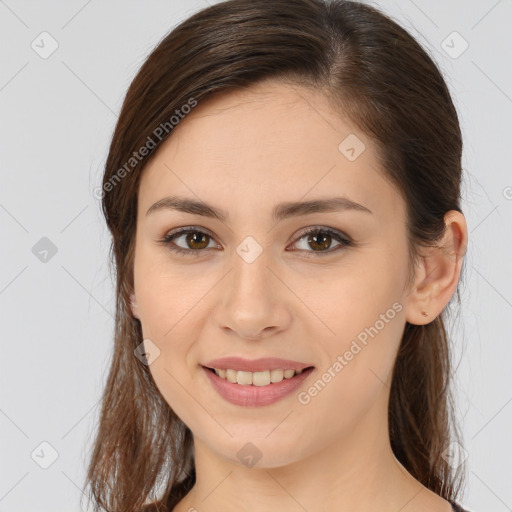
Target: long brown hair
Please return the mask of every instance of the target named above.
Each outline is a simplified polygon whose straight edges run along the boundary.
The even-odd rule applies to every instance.
[[[130,311],[130,294],[133,290],[133,265],[138,185],[144,166],[157,151],[153,148],[172,134],[173,127],[197,103],[214,94],[242,88],[269,78],[321,90],[341,115],[345,116],[375,143],[383,170],[405,199],[411,269],[421,246],[433,245],[444,232],[444,214],[450,210],[460,211],[460,194],[462,139],[457,114],[444,79],[430,56],[407,31],[373,7],[347,0],[227,0],[199,11],[172,30],[149,55],[128,89],[110,146],[103,179],[102,208],[112,239],[110,257],[116,276],[116,306],[114,348],[109,374],[105,386],[98,429],[90,458],[86,482],[96,510],[135,512],[154,499],[158,502],[153,510],[171,510],[195,483],[192,434],[166,402],[155,385],[147,366],[133,352],[142,341],[141,324]],[[447,500],[455,500],[464,480],[462,464],[455,472],[443,454],[450,441],[460,439],[450,387],[450,350],[443,320],[445,312],[426,325],[406,324],[394,368],[389,407],[389,434],[395,458],[422,484]]]

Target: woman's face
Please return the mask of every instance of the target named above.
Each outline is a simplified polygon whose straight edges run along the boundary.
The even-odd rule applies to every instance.
[[[241,92],[231,93],[200,103],[174,130],[144,169],[139,191],[134,272],[134,314],[140,319],[153,378],[169,405],[210,453],[240,464],[257,458],[260,468],[287,464],[321,452],[333,454],[354,446],[354,457],[359,456],[362,439],[369,451],[387,435],[387,406],[393,365],[406,320],[408,261],[404,202],[398,192],[381,174],[373,145],[367,137],[336,115],[320,92],[268,82]],[[289,366],[315,367],[293,378],[267,384],[269,376],[276,380],[284,377],[278,370],[287,364],[264,362],[257,375],[228,372],[237,379],[253,378],[262,385],[231,383],[204,369],[213,359],[233,356],[250,361],[262,358],[279,358],[295,362]],[[169,207],[150,207],[168,197],[206,204],[225,218],[201,214],[199,207],[183,211]],[[361,206],[349,207],[341,202],[323,211],[316,202],[342,197]],[[191,228],[191,233],[177,234],[165,244],[160,241],[177,229]],[[222,369],[248,369],[237,361],[218,365]],[[290,205],[311,202],[310,208]]]

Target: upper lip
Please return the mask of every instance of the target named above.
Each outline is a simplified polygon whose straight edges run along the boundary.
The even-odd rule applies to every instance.
[[[225,357],[216,359],[206,362],[203,366],[210,368],[221,369],[231,369],[243,371],[254,372],[269,370],[282,369],[284,370],[289,369],[302,370],[313,365],[296,361],[270,357],[253,360],[232,356],[233,357]]]

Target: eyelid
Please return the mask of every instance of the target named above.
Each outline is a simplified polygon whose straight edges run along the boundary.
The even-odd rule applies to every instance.
[[[347,242],[352,241],[351,237],[350,237],[344,232],[334,228],[326,226],[315,224],[300,229],[294,236],[294,240],[299,239],[308,234],[312,232],[325,232],[333,234],[345,239]]]
[[[185,234],[191,232],[198,232],[203,233],[209,235],[213,240],[215,237],[211,231],[206,228],[200,226],[192,225],[187,225],[185,226],[177,227],[165,233],[164,237],[169,237],[178,234]]]

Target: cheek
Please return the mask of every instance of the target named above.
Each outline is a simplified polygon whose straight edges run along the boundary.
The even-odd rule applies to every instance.
[[[397,324],[396,318],[403,307],[400,303],[404,279],[401,264],[397,261],[395,265],[378,258],[365,258],[365,260],[352,265],[329,271],[325,278],[315,279],[307,282],[303,280],[300,287],[302,291],[300,295],[303,300],[318,316],[332,334],[332,347],[336,350],[341,349],[345,344],[376,323],[378,331],[390,331],[390,323]],[[398,332],[395,328],[394,336],[389,333],[391,340],[395,338]],[[364,339],[364,333],[360,336]]]
[[[342,431],[351,431],[355,425],[362,424],[362,418],[372,411],[371,415],[378,421],[386,414],[386,395],[390,389],[393,366],[403,330],[403,322],[399,303],[394,308],[384,309],[384,319],[375,321],[373,313],[359,313],[359,317],[343,316],[346,327],[350,322],[350,327],[344,330],[340,319],[336,336],[323,336],[323,347],[326,353],[325,361],[308,387],[304,389],[298,397],[304,421],[313,422],[321,426],[326,438],[337,436]]]
[[[342,277],[329,284],[320,316],[331,332],[324,331],[321,344],[324,353],[323,366],[317,377],[323,381],[316,387],[322,391],[314,389],[304,397],[306,402],[310,397],[312,402],[317,401],[318,407],[329,407],[330,403],[339,403],[343,408],[333,411],[342,422],[348,411],[360,411],[369,408],[383,388],[390,384],[392,370],[405,325],[404,308],[400,301],[404,275],[400,258],[395,256],[396,263],[382,257],[374,259],[374,263],[344,271]]]
[[[194,352],[195,342],[200,336],[206,317],[204,296],[215,286],[216,277],[207,272],[196,270],[191,267],[172,265],[159,254],[142,249],[135,262],[134,269],[138,310],[144,339],[148,339],[155,344],[159,351],[159,355],[150,366],[150,370],[156,383],[163,395],[169,398],[169,403],[172,405],[181,392],[180,382],[184,385],[190,378],[190,373],[196,370],[197,358]]]
[[[157,387],[167,403],[178,416],[187,424],[194,418],[189,417],[193,393],[190,389],[190,372],[197,369],[190,367],[195,340],[200,329],[198,315],[201,297],[204,293],[193,289],[187,289],[185,293],[182,288],[187,284],[174,278],[171,279],[158,273],[152,278],[148,275],[144,293],[141,294],[140,305],[140,313],[143,335],[145,339],[150,339],[158,348],[158,357],[154,359],[149,368],[150,372]]]
[[[145,336],[152,336],[166,344],[178,336],[180,332],[193,332],[201,309],[201,300],[215,284],[215,276],[203,268],[184,265],[171,264],[159,248],[158,252],[141,249],[135,262],[134,270],[136,294],[139,314]]]

